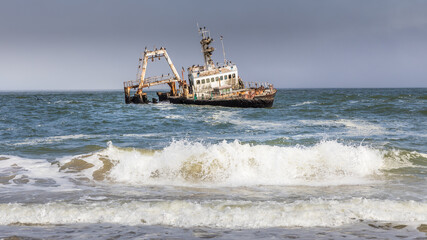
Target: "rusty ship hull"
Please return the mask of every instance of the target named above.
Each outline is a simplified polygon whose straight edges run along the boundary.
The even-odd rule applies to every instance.
[[[171,104],[180,104],[203,105],[207,105],[218,106],[229,107],[252,108],[270,108],[273,106],[276,90],[272,93],[260,96],[255,96],[251,99],[239,97],[231,98],[227,99],[199,99],[187,98],[179,96],[175,97],[167,97]]]

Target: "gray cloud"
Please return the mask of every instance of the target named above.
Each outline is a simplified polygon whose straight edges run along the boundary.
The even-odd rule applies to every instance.
[[[219,36],[223,34],[227,58],[238,64],[242,77],[248,81],[270,81],[278,87],[427,87],[427,44],[427,1],[366,1],[301,1],[0,1],[0,90],[49,89],[121,89],[123,81],[135,78],[137,59],[145,47],[165,46],[177,67],[203,63],[196,28],[196,22],[209,28],[217,50],[214,54],[215,61],[222,62],[222,57]],[[170,71],[165,62],[150,64],[148,74],[166,73]]]

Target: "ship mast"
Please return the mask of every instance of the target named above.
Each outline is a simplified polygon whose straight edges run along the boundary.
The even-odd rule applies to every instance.
[[[200,35],[201,33],[202,39],[200,42],[200,43],[202,47],[202,51],[204,56],[205,68],[208,69],[210,68],[208,67],[214,67],[214,65],[213,61],[211,57],[212,53],[215,49],[214,48],[209,46],[213,41],[213,40],[210,36],[210,34],[208,30],[206,30],[206,27],[199,28],[199,30],[198,31]]]
[[[220,38],[222,46],[224,61],[224,65],[226,65],[226,57],[224,47],[223,40],[223,36],[220,36]]]

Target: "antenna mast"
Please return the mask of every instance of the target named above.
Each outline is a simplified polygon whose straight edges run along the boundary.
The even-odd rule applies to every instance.
[[[226,64],[226,57],[224,47],[223,40],[223,36],[220,36],[220,38],[222,46],[224,60],[224,64]]]
[[[200,41],[201,47],[202,45],[202,50],[204,57],[205,67],[208,68],[214,66],[214,65],[213,61],[211,57],[212,53],[214,50],[214,48],[209,46],[213,41],[213,40],[210,36],[210,34],[206,27],[201,28],[201,26],[198,30],[199,34],[203,35],[202,36],[202,40]]]

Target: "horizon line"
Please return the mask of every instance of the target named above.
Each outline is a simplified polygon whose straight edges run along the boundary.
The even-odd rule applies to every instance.
[[[4,90],[0,89],[0,92],[47,92],[51,91],[64,92],[64,91],[75,92],[79,91],[80,92],[103,91],[122,91],[122,89],[14,89]],[[275,89],[296,89],[294,90],[301,89],[422,89],[427,88],[427,86],[425,87],[279,87]],[[148,89],[144,91],[161,91],[165,90],[167,91],[169,89]]]

